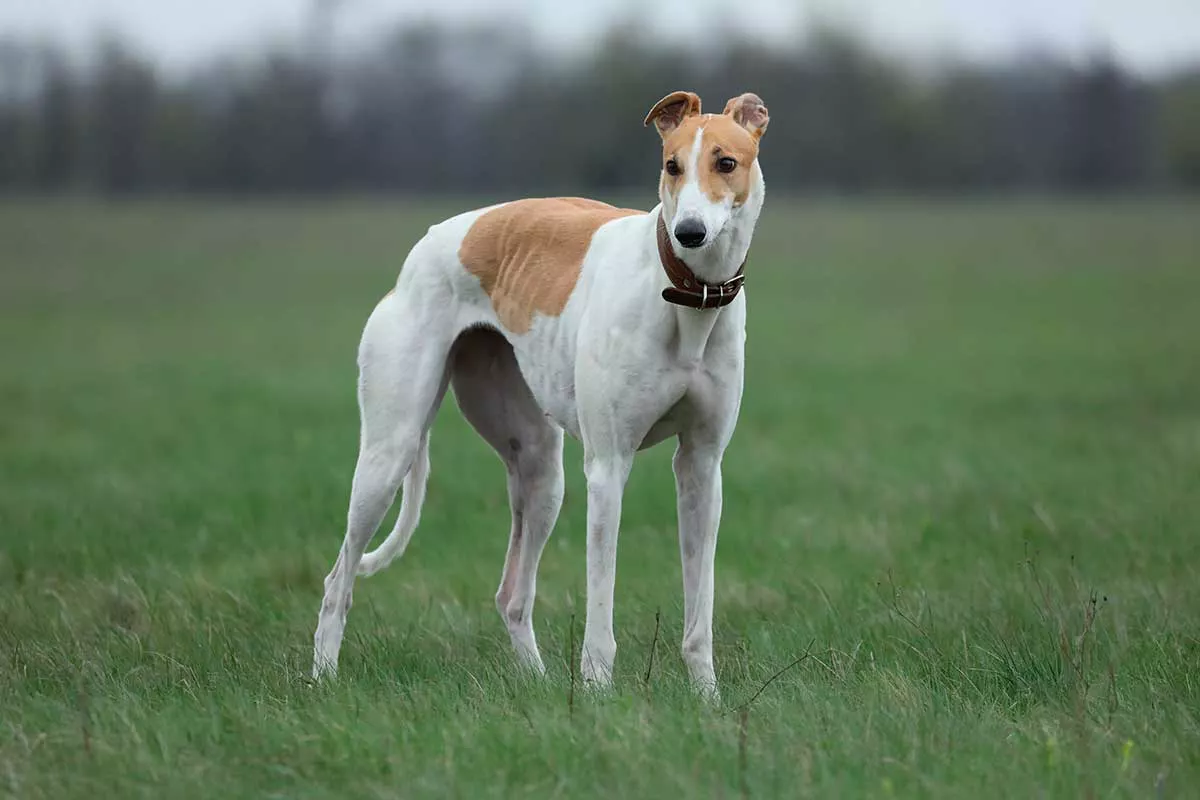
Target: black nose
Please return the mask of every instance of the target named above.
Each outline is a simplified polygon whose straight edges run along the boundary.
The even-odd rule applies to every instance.
[[[706,238],[706,229],[702,221],[696,218],[688,218],[679,222],[674,229],[675,237],[684,248],[694,248],[700,246]]]

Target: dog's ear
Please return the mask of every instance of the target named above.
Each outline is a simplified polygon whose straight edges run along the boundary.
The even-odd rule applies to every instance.
[[[660,135],[664,138],[674,130],[687,118],[701,113],[701,98],[693,92],[675,91],[662,99],[648,112],[643,124],[647,126],[653,122]]]
[[[759,97],[752,93],[745,93],[728,101],[723,113],[732,117],[734,121],[743,127],[756,139],[760,138],[767,128],[769,121],[768,109]]]

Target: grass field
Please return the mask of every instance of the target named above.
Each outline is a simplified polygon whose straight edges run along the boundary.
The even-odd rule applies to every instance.
[[[724,704],[711,710],[690,695],[679,655],[681,596],[669,444],[640,456],[626,495],[617,580],[617,690],[609,697],[572,692],[567,651],[582,632],[585,505],[578,445],[567,446],[568,499],[542,563],[535,625],[550,673],[543,683],[519,675],[493,602],[509,528],[502,466],[447,402],[434,429],[431,484],[422,524],[404,560],[357,587],[338,681],[313,687],[306,679],[322,581],[339,547],[357,436],[354,353],[362,323],[423,228],[453,208],[396,204],[266,205],[15,203],[0,204],[0,792],[19,797],[785,797],[1195,797],[1200,776],[1200,203],[1180,201],[1109,203],[791,203],[771,200],[750,260],[747,385],[740,425],[725,462],[725,511],[717,557],[716,657]]]

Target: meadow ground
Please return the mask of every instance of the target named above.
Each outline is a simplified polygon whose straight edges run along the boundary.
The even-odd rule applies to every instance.
[[[626,495],[617,580],[617,690],[609,697],[570,691],[571,626],[582,633],[585,507],[578,445],[568,445],[566,505],[542,563],[535,625],[551,673],[543,683],[519,675],[493,603],[509,526],[502,467],[447,402],[433,431],[431,484],[422,524],[404,560],[357,586],[339,680],[314,687],[305,679],[323,579],[339,546],[357,437],[354,353],[362,323],[421,231],[458,204],[248,204],[13,202],[0,205],[0,791],[20,797],[372,797],[1195,796],[1200,776],[1200,206],[1194,202],[790,203],[770,200],[749,265],[748,380],[740,425],[724,465],[725,511],[717,557],[716,656],[724,705],[711,710],[689,695],[679,654],[681,596],[669,443],[640,456]],[[752,699],[771,676],[808,653]]]

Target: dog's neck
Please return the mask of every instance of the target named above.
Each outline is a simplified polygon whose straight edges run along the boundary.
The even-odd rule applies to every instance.
[[[663,215],[659,213],[656,226],[657,249],[662,267],[671,285],[662,291],[663,299],[676,305],[701,309],[721,308],[735,300],[744,281],[744,262],[730,280],[715,284],[704,281],[697,277],[690,267],[675,254]]]

